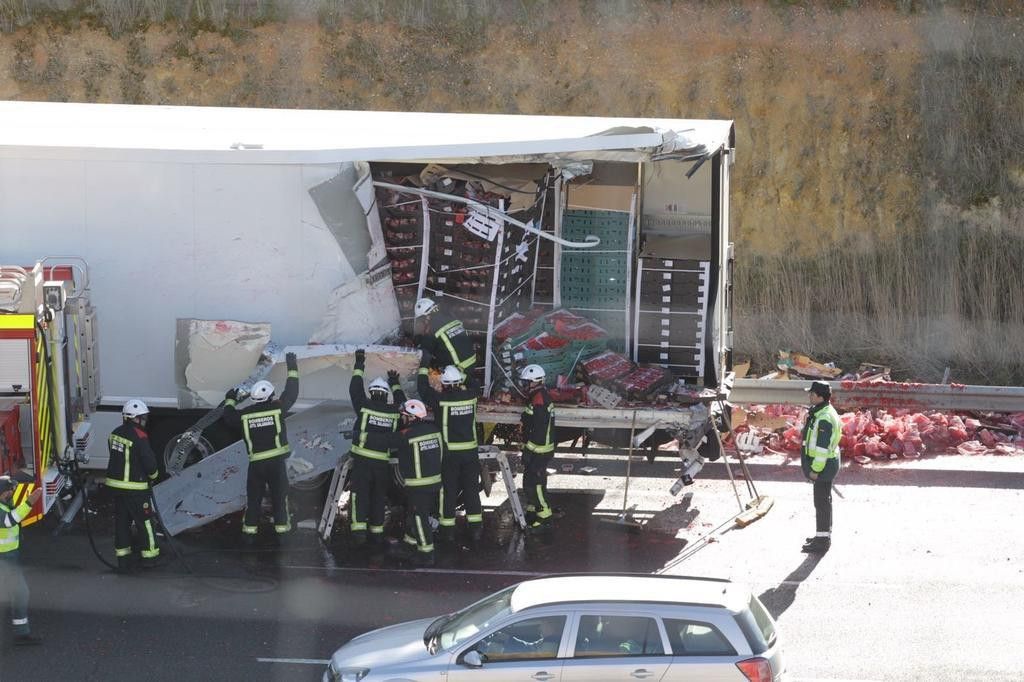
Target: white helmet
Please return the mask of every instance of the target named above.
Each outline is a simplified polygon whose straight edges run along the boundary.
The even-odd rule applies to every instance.
[[[124,405],[122,411],[122,416],[125,418],[136,418],[150,413],[148,407],[142,400],[136,399],[129,399]]]
[[[416,399],[411,399],[403,402],[401,409],[402,413],[417,419],[425,419],[427,416],[427,412],[425,404],[421,401]]]
[[[273,394],[275,389],[273,384],[267,380],[260,380],[254,384],[250,392],[250,397],[253,402],[262,402],[268,400]]]
[[[390,393],[390,387],[387,381],[384,377],[376,377],[370,384],[368,388],[369,393],[379,392]]]
[[[523,368],[520,373],[520,379],[527,382],[543,381],[546,377],[546,372],[542,366],[535,364],[530,364]]]
[[[453,365],[446,366],[441,375],[441,381],[442,385],[449,386],[461,384],[464,382],[465,378],[461,370],[457,367]]]
[[[418,300],[415,305],[414,312],[416,318],[430,314],[437,311],[438,307],[433,299],[424,297]]]

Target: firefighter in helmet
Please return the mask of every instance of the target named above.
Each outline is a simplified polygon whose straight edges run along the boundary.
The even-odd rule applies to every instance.
[[[475,384],[455,365],[446,366],[441,375],[442,390],[438,392],[431,386],[428,377],[429,353],[423,352],[417,382],[419,395],[434,414],[435,423],[440,426],[444,445],[442,465],[442,487],[440,497],[440,537],[446,541],[454,540],[456,519],[455,510],[461,497],[466,513],[466,520],[471,543],[475,545],[481,539],[483,518],[479,493],[481,472],[478,450],[476,414],[478,395]]]
[[[537,529],[548,525],[554,512],[549,502],[547,492],[547,469],[555,451],[554,430],[555,420],[554,409],[550,396],[545,386],[546,373],[543,367],[531,363],[522,369],[520,378],[527,392],[528,404],[522,415],[524,486],[528,503],[526,508],[528,527]]]
[[[379,544],[383,541],[384,525],[388,491],[392,481],[390,458],[387,448],[375,446],[371,441],[372,434],[393,433],[399,426],[399,407],[405,400],[405,395],[401,388],[398,373],[393,370],[388,372],[388,378],[376,377],[364,393],[365,350],[359,348],[355,354],[354,370],[350,383],[350,398],[356,413],[356,420],[353,428],[351,449],[352,467],[349,477],[351,494],[350,499],[350,529],[352,545]]]
[[[242,525],[243,541],[249,543],[254,541],[258,533],[262,502],[265,492],[269,489],[276,537],[280,537],[292,530],[287,497],[289,483],[286,462],[291,453],[286,431],[285,416],[297,400],[299,389],[299,376],[296,355],[289,352],[286,356],[287,377],[285,389],[279,399],[274,398],[275,386],[270,382],[262,379],[253,385],[249,395],[252,404],[240,410],[236,408],[239,397],[238,389],[230,389],[225,396],[223,420],[237,431],[241,431],[247,447],[249,463],[247,477],[247,502]]]
[[[414,399],[402,402],[401,411],[402,426],[396,433],[373,433],[370,439],[374,448],[389,449],[397,461],[398,472],[406,492],[406,524],[404,540],[407,545],[416,547],[415,562],[421,565],[433,565],[435,556],[432,530],[429,517],[434,508],[441,485],[441,464],[443,445],[441,434],[435,424],[427,420],[427,409],[422,401]]]
[[[421,298],[416,302],[414,310],[417,328],[417,346],[423,351],[428,352],[436,367],[441,368],[452,364],[467,374],[475,367],[477,359],[473,344],[462,322],[442,311],[432,298]]]
[[[158,559],[160,550],[157,544],[154,527],[155,515],[152,505],[151,488],[158,478],[157,461],[146,430],[149,414],[148,406],[140,399],[130,399],[124,405],[122,411],[123,423],[108,436],[109,457],[106,474],[105,484],[111,490],[114,506],[115,535],[114,540],[118,570],[125,573],[133,568],[133,547],[138,546],[142,566],[153,565]],[[133,532],[140,537],[133,541]]]

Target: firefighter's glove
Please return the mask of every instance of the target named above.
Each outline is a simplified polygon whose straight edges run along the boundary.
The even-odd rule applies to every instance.
[[[230,388],[225,394],[225,401],[237,401],[238,395],[238,388]]]
[[[433,358],[431,351],[425,348],[421,350],[421,356],[420,367],[429,367],[431,362]]]
[[[285,356],[286,366],[289,371],[297,370],[297,357],[295,353],[287,353]]]
[[[390,386],[400,385],[400,375],[398,371],[394,370],[389,370],[387,374],[388,381]]]
[[[365,366],[365,350],[360,348],[355,351],[355,369],[363,369]]]
[[[809,480],[813,482],[817,480],[819,475],[817,472],[811,471],[809,475]]]

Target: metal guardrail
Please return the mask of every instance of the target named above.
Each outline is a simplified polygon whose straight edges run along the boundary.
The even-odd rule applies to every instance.
[[[575,406],[556,404],[556,424],[563,427],[596,428],[642,429],[652,426],[681,429],[693,428],[697,424],[701,424],[708,418],[708,407],[701,404],[685,407],[660,409],[639,407],[635,408],[608,408]],[[485,423],[504,424],[519,424],[524,406],[518,405],[505,405],[481,403],[478,407],[477,414],[478,421]]]
[[[954,384],[924,384],[897,382],[871,382],[831,381],[833,400],[837,407],[851,409],[882,408],[924,410],[955,410],[996,412],[1024,412],[1024,387],[985,386]],[[735,379],[729,401],[736,404],[807,404],[807,394],[804,389],[808,388],[811,382],[807,380],[777,380]]]

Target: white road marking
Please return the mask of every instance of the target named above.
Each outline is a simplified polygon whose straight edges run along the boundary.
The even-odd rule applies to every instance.
[[[257,662],[266,663],[301,664],[304,665],[326,665],[331,661],[328,659],[316,659],[294,658],[257,658]]]

